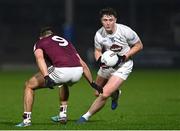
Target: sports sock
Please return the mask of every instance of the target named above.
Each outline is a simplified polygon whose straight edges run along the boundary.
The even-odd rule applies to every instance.
[[[60,108],[59,116],[62,117],[67,117],[67,113],[66,115],[67,111],[67,105],[61,105]]]
[[[91,113],[89,111],[82,116],[83,117],[87,120],[88,120],[91,115]]]
[[[31,112],[24,112],[23,117],[24,120],[22,121],[25,123],[30,123],[31,121]]]

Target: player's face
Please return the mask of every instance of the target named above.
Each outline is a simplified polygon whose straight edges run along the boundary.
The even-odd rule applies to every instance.
[[[101,22],[106,31],[111,34],[112,33],[115,31],[115,27],[116,19],[113,15],[103,15],[102,19],[101,17]]]

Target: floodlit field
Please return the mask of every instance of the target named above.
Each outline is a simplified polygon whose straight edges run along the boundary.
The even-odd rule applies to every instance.
[[[140,129],[143,130],[150,129],[148,130],[159,129],[171,129],[175,130],[180,129],[180,70],[176,69],[170,70],[147,70],[136,70],[131,74],[129,78],[122,87],[122,94],[120,98],[118,108],[114,111],[111,110],[110,105],[110,98],[104,108],[90,119],[90,121],[85,124],[79,125],[76,124],[76,120],[84,113],[85,113],[95,98],[93,94],[93,90],[87,83],[83,77],[80,82],[70,88],[70,95],[68,111],[68,116],[69,120],[66,125],[62,125],[58,123],[53,123],[50,119],[51,116],[58,114],[59,103],[58,100],[58,88],[53,90],[47,89],[37,90],[35,94],[36,95],[35,100],[32,116],[32,126],[24,128],[18,128],[14,125],[22,121],[23,105],[23,89],[24,81],[30,77],[35,71],[0,71],[0,130],[7,129],[5,130],[34,129],[61,130],[87,130],[85,129],[94,130],[102,130],[106,129],[111,130],[116,130],[114,129],[122,130],[126,129],[130,130],[134,129],[136,130]],[[95,79],[95,73],[94,76]]]

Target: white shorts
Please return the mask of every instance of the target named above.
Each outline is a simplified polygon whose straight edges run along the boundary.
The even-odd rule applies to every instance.
[[[109,79],[110,76],[113,75],[117,76],[123,79],[124,80],[126,80],[129,75],[132,71],[133,67],[133,60],[129,60],[126,62],[121,64],[117,67],[115,68],[117,69],[111,68],[106,69],[104,68],[100,68],[98,72],[98,75],[104,78]]]
[[[83,68],[81,67],[65,67],[59,68],[51,66],[51,67],[48,68],[49,77],[55,81],[55,83],[60,84],[66,83],[71,85],[72,84],[73,84],[79,81],[82,76],[83,72]]]

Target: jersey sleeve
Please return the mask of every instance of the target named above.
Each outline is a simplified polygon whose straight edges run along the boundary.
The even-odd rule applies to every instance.
[[[78,54],[77,50],[75,48],[72,43],[69,42],[69,44],[73,52],[76,52],[74,53]]]
[[[34,44],[33,51],[34,51],[38,49],[42,49],[41,45],[39,41],[38,41]]]
[[[37,48],[37,43],[35,43],[33,48],[33,52],[34,51],[39,48]]]
[[[94,38],[94,47],[98,49],[102,49],[102,44],[101,46],[102,38],[102,37],[97,31]]]
[[[127,27],[125,31],[125,36],[129,45],[133,45],[140,40],[140,39],[136,32],[131,29],[132,28]]]

